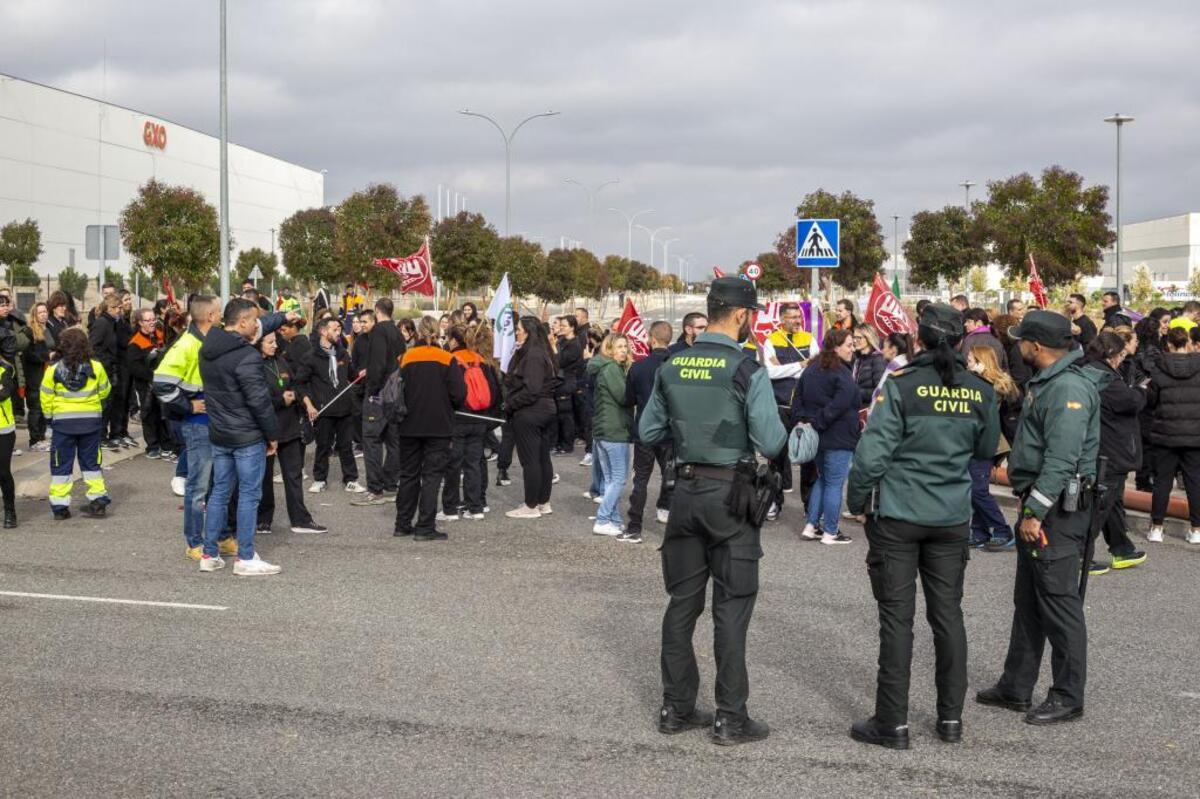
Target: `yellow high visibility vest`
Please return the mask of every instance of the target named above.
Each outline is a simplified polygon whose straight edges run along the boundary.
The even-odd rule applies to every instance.
[[[45,416],[53,422],[71,419],[102,418],[102,401],[108,397],[111,389],[107,375],[102,365],[95,360],[90,360],[92,375],[81,390],[72,391],[64,384],[56,379],[57,368],[46,367],[40,389],[42,409]]]

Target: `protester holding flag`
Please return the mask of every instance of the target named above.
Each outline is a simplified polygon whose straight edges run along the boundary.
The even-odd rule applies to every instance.
[[[313,481],[308,490],[317,494],[326,488],[330,456],[336,446],[345,490],[351,493],[363,493],[367,490],[358,483],[358,470],[353,452],[352,431],[352,396],[349,390],[351,379],[349,372],[350,356],[341,343],[341,326],[337,319],[327,315],[317,325],[318,343],[308,354],[304,363],[297,365],[297,382],[308,417],[314,428],[317,445],[313,466]]]
[[[560,381],[556,362],[546,329],[535,316],[520,317],[515,329],[516,350],[512,357],[504,382],[506,391],[505,410],[513,430],[518,457],[522,466],[524,482],[524,503],[506,514],[509,518],[534,519],[552,512],[550,501],[553,476],[551,457],[556,421],[555,395]]]
[[[627,403],[626,379],[632,360],[629,340],[621,333],[613,332],[606,337],[600,351],[592,357],[587,368],[595,384],[595,412],[593,420],[594,455],[599,461],[604,478],[602,499],[592,532],[600,535],[619,536],[624,532],[619,506],[620,497],[628,474],[629,447],[632,436],[633,414]]]
[[[793,426],[791,419],[791,405],[800,375],[811,357],[813,338],[804,328],[804,318],[797,303],[770,303],[766,312],[756,312],[752,329],[755,341],[762,349],[762,361],[770,380],[782,423],[789,434]],[[786,448],[774,458],[774,464],[781,477],[780,487],[768,512],[767,520],[774,520],[782,510],[785,492],[791,492],[793,485],[792,468]],[[805,484],[809,489],[816,478],[815,470],[806,464],[807,469],[801,470],[812,472]]]

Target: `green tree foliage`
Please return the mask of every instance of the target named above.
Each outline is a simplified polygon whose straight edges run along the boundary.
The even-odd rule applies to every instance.
[[[822,280],[832,275],[833,281],[847,290],[853,290],[873,280],[875,275],[881,268],[886,256],[882,229],[875,215],[873,201],[861,199],[849,191],[836,195],[821,189],[807,195],[796,209],[797,219],[840,219],[840,267],[830,270],[822,270]],[[794,224],[778,235],[775,248],[784,264],[794,263],[796,248]]]
[[[10,285],[15,287],[19,286],[30,287],[38,286],[42,280],[33,267],[27,264],[14,264],[9,271],[9,279]]]
[[[124,274],[110,267],[105,267],[104,274],[104,283],[111,283],[117,291],[126,290],[126,278]]]
[[[1131,307],[1140,308],[1146,308],[1152,305],[1156,299],[1161,298],[1161,294],[1155,286],[1149,268],[1144,264],[1140,264],[1134,269],[1132,279],[1129,285],[1130,287]]]
[[[334,212],[327,208],[312,208],[295,212],[281,224],[279,232],[279,245],[282,252],[284,268],[293,279],[300,282],[317,284],[336,283],[339,277],[337,264],[334,254],[336,223]]]
[[[574,271],[575,259],[570,249],[556,248],[547,253],[544,270],[532,291],[546,303],[562,303],[571,297],[574,290]]]
[[[155,280],[149,272],[137,266],[132,266],[128,279],[128,288],[145,300],[154,300],[160,295],[161,282]]]
[[[1200,268],[1192,273],[1188,285],[1188,290],[1193,298],[1200,298]]]
[[[499,243],[499,237],[494,227],[480,214],[463,211],[455,216],[445,218],[434,229],[432,244],[433,270],[438,279],[458,292],[474,290],[490,282]]]
[[[259,269],[262,275],[257,284],[264,291],[268,290],[272,280],[277,275],[277,258],[274,254],[257,247],[252,247],[239,253],[234,271],[236,283],[241,283],[247,279],[255,267]]]
[[[1048,287],[1073,282],[1077,277],[1099,274],[1103,251],[1116,240],[1107,211],[1108,188],[1101,185],[1084,188],[1082,176],[1057,166],[1050,166],[1043,170],[1040,181],[1026,173],[988,183],[988,200],[974,204],[982,234],[991,249],[991,257],[1011,275],[1028,275],[1028,254],[1034,254],[1041,279]]]
[[[67,267],[59,271],[57,276],[59,288],[77,299],[82,299],[86,291],[90,280],[89,276],[78,271],[71,267]]]
[[[220,241],[217,211],[201,194],[190,188],[171,186],[152,179],[140,188],[137,196],[122,212],[119,221],[123,244],[135,264],[149,269],[157,281],[165,277],[181,283],[189,290],[200,289],[210,282],[219,263]]]
[[[12,221],[0,228],[0,263],[9,269],[9,281],[15,286],[18,274],[28,281],[28,273],[33,271],[31,267],[38,259],[42,253],[40,230],[36,221],[28,218],[23,222]],[[38,282],[34,273],[34,286]],[[18,269],[25,266],[25,270]]]
[[[924,211],[914,214],[911,221],[910,239],[903,244],[904,257],[910,269],[909,280],[915,285],[932,288],[937,286],[941,277],[952,283],[962,280],[971,268],[986,263],[987,253],[983,245],[980,228],[964,207],[951,205],[936,211]]]
[[[407,256],[419,248],[430,228],[432,220],[425,199],[419,195],[407,199],[400,196],[396,188],[389,184],[373,184],[345,198],[335,211],[334,256],[340,278],[345,281],[373,286],[382,291],[398,288],[399,280],[394,274],[373,264],[376,258]]]
[[[609,289],[609,277],[602,264],[594,254],[585,249],[575,249],[570,251],[572,256],[572,273],[573,295],[599,300]]]
[[[658,290],[660,286],[660,276],[657,271],[648,265],[635,260],[629,262],[629,269],[626,281],[626,291],[640,293]]]
[[[980,294],[987,291],[987,276],[986,269],[980,266],[976,266],[971,268],[967,275],[967,282],[968,290],[973,293]]]
[[[608,255],[603,262],[603,268],[608,276],[609,290],[620,292],[627,290],[631,263],[628,259],[615,255]]]
[[[508,273],[513,297],[529,296],[536,293],[546,270],[546,257],[538,243],[528,241],[516,236],[502,238],[498,241],[491,282],[496,285],[504,274]]]

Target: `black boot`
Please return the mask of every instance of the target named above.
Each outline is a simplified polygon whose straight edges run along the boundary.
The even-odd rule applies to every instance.
[[[658,722],[658,731],[663,734],[672,735],[680,733],[693,729],[712,726],[714,720],[713,714],[695,709],[684,715],[680,715],[671,707],[664,705],[660,711]]]
[[[976,701],[981,704],[1005,708],[1017,712],[1028,712],[1031,707],[1031,702],[1006,696],[997,685],[977,692]]]
[[[99,498],[91,501],[88,505],[83,508],[82,515],[87,518],[105,518],[107,503],[102,502]]]
[[[713,742],[719,745],[728,746],[762,740],[769,736],[769,728],[766,724],[755,721],[747,717],[740,718],[717,712],[712,737]]]
[[[962,724],[961,720],[939,720],[937,723],[937,734],[942,741],[948,743],[960,743],[962,739]]]
[[[59,508],[53,508],[53,518],[57,521],[70,519],[72,515],[69,509],[70,508],[63,507]]]
[[[8,529],[12,529],[18,527],[16,514],[14,508],[5,508],[4,513],[3,528]]]
[[[860,742],[901,750],[908,750],[910,745],[909,730],[907,723],[899,725],[890,725],[881,723],[873,716],[869,718],[854,722],[849,733],[853,739]]]
[[[1067,706],[1060,699],[1049,699],[1028,712],[1024,718],[1027,723],[1035,725],[1046,725],[1077,720],[1082,718],[1084,712],[1082,707]]]

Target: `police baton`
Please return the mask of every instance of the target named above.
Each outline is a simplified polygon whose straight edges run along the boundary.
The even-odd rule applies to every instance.
[[[345,393],[365,377],[365,374],[361,374],[348,384],[332,398],[319,410],[315,416],[311,417],[310,421],[315,421],[324,411],[330,407]]]
[[[1087,538],[1085,542],[1079,588],[1080,600],[1085,599],[1091,563],[1095,548],[1095,542],[1104,524],[1108,509],[1108,487],[1105,482],[1107,474],[1108,460],[1107,456],[1099,456],[1095,483],[1091,490],[1093,494],[1090,508],[1092,515],[1089,521]]]
[[[505,419],[501,419],[462,411],[455,411],[455,415],[466,418],[489,422],[497,425],[501,425],[506,423]]]

